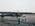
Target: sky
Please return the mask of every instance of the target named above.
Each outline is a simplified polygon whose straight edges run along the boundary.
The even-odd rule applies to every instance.
[[[31,12],[35,13],[35,0],[0,0],[0,12],[17,12],[18,9],[18,12]]]

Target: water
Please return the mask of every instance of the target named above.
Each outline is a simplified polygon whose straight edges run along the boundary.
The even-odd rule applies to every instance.
[[[32,15],[28,14],[30,15],[26,14],[26,16],[24,13],[23,16],[20,18],[21,22],[23,18],[24,19],[26,19],[27,24],[22,22],[22,23],[18,24],[18,22],[16,21],[17,22],[11,21],[0,22],[3,23],[0,25],[4,26],[35,26],[35,25],[31,25],[33,24],[30,22],[35,22],[35,15],[30,14]],[[17,20],[17,18],[18,17],[4,17],[4,19],[11,20]],[[31,23],[31,24],[28,24],[28,22]],[[25,16],[27,17],[22,17]],[[24,20],[24,21],[25,21],[25,20]]]
[[[34,25],[23,23],[18,24],[18,22],[9,21],[7,22],[1,22],[1,26],[28,26],[31,25],[29,26],[34,26]],[[8,22],[9,22],[9,23],[8,24]]]

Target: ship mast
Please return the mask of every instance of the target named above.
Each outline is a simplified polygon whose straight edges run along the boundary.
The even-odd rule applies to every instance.
[[[17,21],[18,21],[18,16],[17,16]],[[18,13],[18,10],[17,10],[17,13]],[[17,14],[18,15],[18,14]]]

